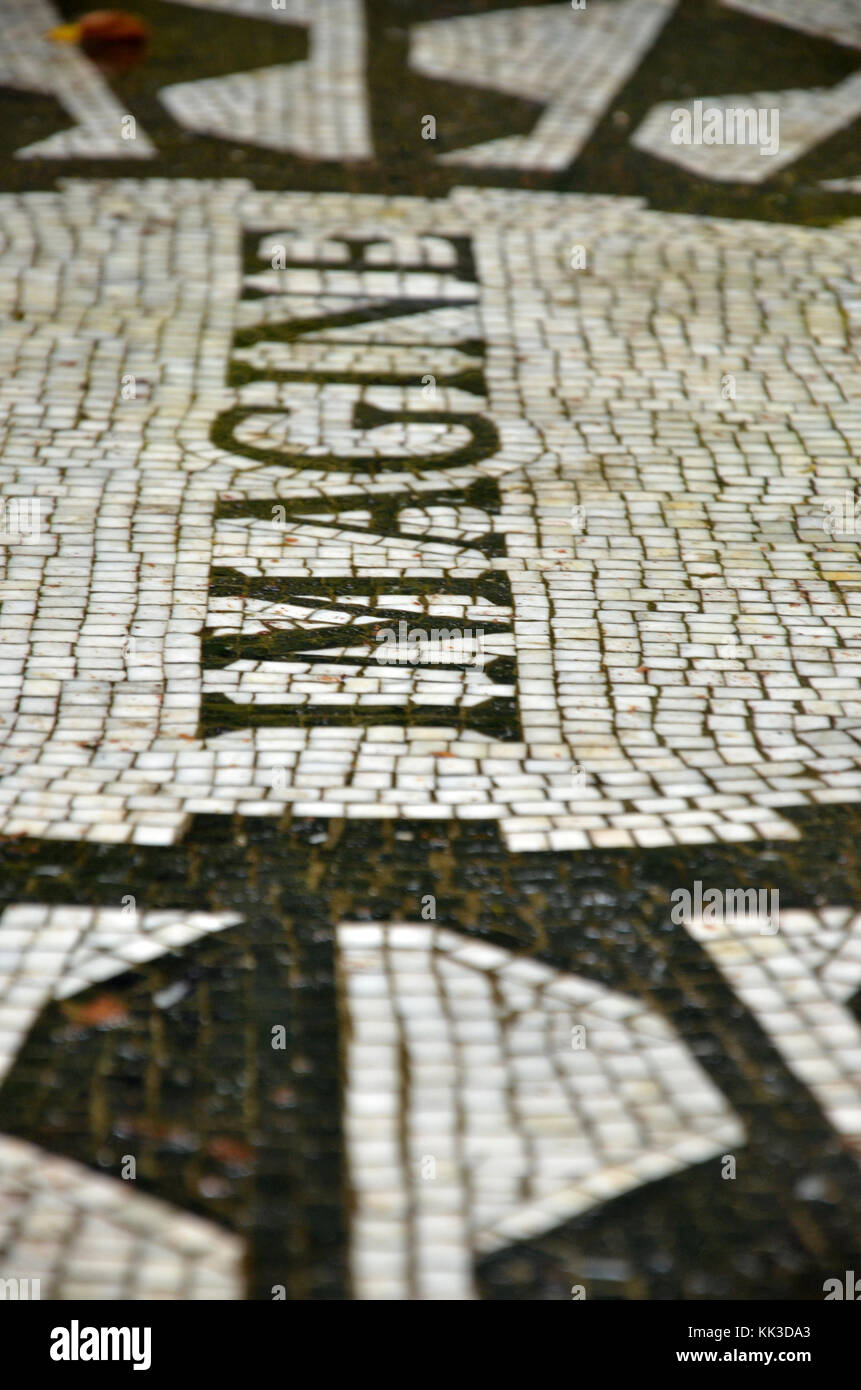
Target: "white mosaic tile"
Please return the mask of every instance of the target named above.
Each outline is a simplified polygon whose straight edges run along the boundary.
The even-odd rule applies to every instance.
[[[631,200],[458,189],[448,201],[249,192],[243,183],[69,183],[58,193],[0,198],[0,293],[10,313],[0,403],[6,414],[0,473],[6,509],[29,497],[41,505],[40,536],[6,536],[2,569],[0,831],[52,837],[173,844],[194,813],[495,819],[511,849],[537,850],[795,837],[783,809],[859,798],[859,561],[853,536],[826,530],[826,513],[857,488],[861,442],[858,377],[858,223],[813,230],[646,212]],[[436,652],[408,660],[413,622],[440,636]],[[462,491],[484,480],[499,485],[499,509]],[[453,662],[451,633],[466,627],[481,639]],[[240,275],[242,228],[261,271]],[[88,251],[71,278],[67,248],[80,235]],[[478,280],[470,279],[454,236],[472,245]],[[230,419],[229,448],[209,438],[214,422]],[[342,236],[379,238],[351,258]],[[589,249],[586,270],[570,270],[571,245]],[[383,661],[383,633],[407,631]],[[290,265],[266,269],[279,245]],[[233,720],[222,733],[213,706]],[[251,376],[227,387],[230,370]]]
[[[721,1153],[743,1139],[743,1130],[721,1096],[663,1019],[634,999],[511,953],[422,923],[381,925],[343,923],[337,930],[344,1004],[349,1016],[344,1121],[353,1200],[352,1259],[354,1295],[361,1299],[474,1299],[472,1266],[476,1256],[544,1231],[612,1197]]]
[[[673,163],[698,176],[718,181],[758,184],[774,176],[861,115],[861,75],[856,72],[835,87],[725,95],[659,103],[652,108],[631,138],[633,145],[644,152]],[[674,143],[683,127],[677,112],[690,113],[692,135],[697,107],[702,114],[702,133],[710,139],[712,130],[719,138],[717,143]],[[711,117],[709,112],[721,112],[720,122]],[[773,143],[772,130],[780,137]]]
[[[70,1160],[51,1155],[29,1143],[0,1134],[0,1279],[29,1281],[29,1298],[34,1296],[32,1281],[38,1281],[38,1298],[66,1300],[206,1300],[235,1300],[243,1297],[243,1240],[213,1223],[188,1214],[135,1190],[133,1183],[108,1179]]]
[[[136,1191],[133,1183],[95,1174],[74,1161],[50,1155],[19,1139],[0,1134],[0,1277],[38,1279],[42,1299],[235,1299],[243,1296],[242,1240],[214,1225]],[[206,933],[222,930],[239,920],[236,915],[76,907],[21,904],[5,908],[0,916],[0,1080],[12,1065],[23,1038],[50,999],[65,999],[147,961],[181,949]]]
[[[160,98],[174,119],[191,131],[318,159],[348,161],[370,159],[373,154],[365,70],[365,26],[362,0],[281,0],[277,8],[267,0],[191,0],[196,8],[225,11],[309,28],[309,57],[305,61],[173,84],[162,89]]]
[[[768,20],[852,47],[861,47],[861,13],[856,0],[805,0],[720,0],[726,7],[761,19]]]
[[[843,178],[827,180],[821,180],[820,186],[831,192],[842,193],[857,193],[861,192],[861,177],[852,177],[848,178]]]
[[[0,38],[0,85],[54,97],[75,122],[73,127],[16,150],[17,159],[107,158],[151,158],[155,149],[140,125],[127,126],[127,114],[96,67],[75,46],[53,43],[46,34],[61,22],[57,10],[46,0],[4,0]],[[133,130],[135,138],[127,138],[128,130]]]
[[[531,134],[499,138],[442,155],[443,162],[528,169],[562,170],[579,155],[616,92],[622,87],[653,43],[675,7],[675,0],[590,0],[586,8],[574,10],[569,3],[526,7],[424,22],[411,29],[410,64],[415,70],[431,78],[484,87],[548,104]],[[444,126],[444,113],[438,113],[438,122]]]
[[[817,912],[798,910],[780,912],[780,931],[774,935],[763,931],[763,919],[753,914],[737,922],[706,922],[699,916],[688,926],[781,1053],[788,1066],[812,1092],[831,1124],[861,1158],[861,1027],[845,1004],[861,988],[861,916],[848,908],[830,908]]]

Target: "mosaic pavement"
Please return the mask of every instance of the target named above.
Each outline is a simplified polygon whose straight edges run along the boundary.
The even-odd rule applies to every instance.
[[[861,8],[847,0],[806,7],[783,0],[589,0],[585,6],[282,0],[144,1],[150,49],[125,66],[46,34],[84,9],[4,1],[0,31],[0,189],[0,564],[0,1277],[5,1298],[38,1279],[42,1298],[370,1300],[815,1298],[857,1260],[861,1227],[861,805],[861,578],[856,531],[861,463],[861,236],[856,149]]]

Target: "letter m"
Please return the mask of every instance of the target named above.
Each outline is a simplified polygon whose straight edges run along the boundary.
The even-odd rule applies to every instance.
[[[130,1360],[130,1332],[128,1328],[107,1327],[101,1329],[101,1350],[103,1359],[118,1360]]]
[[[489,569],[469,577],[357,576],[246,575],[236,568],[215,569],[209,594],[242,624],[204,633],[202,657],[204,688],[201,713],[201,737],[247,728],[351,726],[452,727],[458,735],[469,729],[493,740],[517,740],[522,736],[514,687],[515,669],[511,636],[512,595],[506,574]],[[429,663],[445,676],[411,682],[408,657],[396,680],[389,634],[407,615],[410,633],[424,632],[434,652]],[[447,640],[457,645],[451,653],[439,648],[440,620],[432,610],[448,596],[459,608],[479,607],[483,616],[444,629]],[[492,656],[479,670],[472,654],[457,648],[471,643],[474,622],[480,622],[483,646]],[[254,682],[261,679],[262,698],[254,698]],[[435,696],[441,684],[449,688],[444,701]],[[243,691],[243,683],[250,674],[253,683]]]
[[[40,1279],[11,1279],[0,1279],[0,1301],[15,1300],[40,1300]]]
[[[758,115],[755,108],[727,108],[725,115],[725,129],[726,133],[725,142],[729,144],[743,145],[747,144],[752,145],[756,144],[758,140]]]
[[[742,890],[738,889],[726,890],[725,899],[726,903],[725,920],[729,922],[742,920],[756,915],[758,910],[758,896],[755,889]]]

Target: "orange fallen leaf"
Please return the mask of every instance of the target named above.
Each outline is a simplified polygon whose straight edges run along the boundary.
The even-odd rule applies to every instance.
[[[58,26],[49,31],[48,37],[57,42],[78,44],[83,48],[114,43],[146,42],[149,32],[148,27],[139,17],[124,11],[100,10],[86,13],[74,23]]]
[[[254,1160],[255,1156],[253,1148],[246,1143],[229,1137],[220,1137],[212,1140],[207,1147],[207,1152],[218,1161],[229,1164],[244,1164]]]
[[[125,1004],[116,996],[104,994],[82,1004],[68,1003],[63,1006],[65,1014],[75,1023],[87,1027],[113,1027],[120,1026],[128,1021],[129,1016]]]

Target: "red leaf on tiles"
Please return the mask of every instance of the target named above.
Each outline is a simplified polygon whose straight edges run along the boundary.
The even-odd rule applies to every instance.
[[[84,1003],[75,1003],[69,1002],[63,1005],[63,1011],[74,1023],[86,1027],[116,1027],[127,1023],[129,1018],[128,1011],[122,1000],[113,995],[104,994]]]

